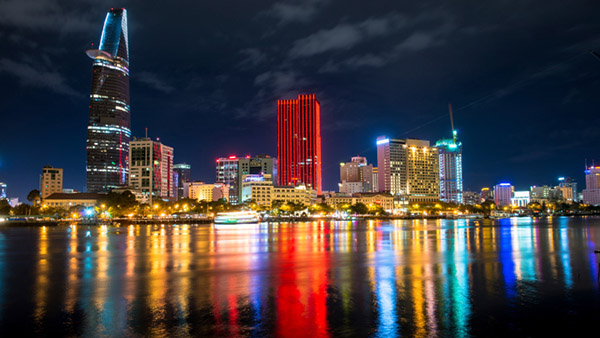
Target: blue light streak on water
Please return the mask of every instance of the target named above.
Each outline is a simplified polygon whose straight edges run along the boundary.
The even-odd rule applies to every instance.
[[[378,313],[378,320],[377,333],[376,337],[397,337],[399,328],[396,319],[396,297],[395,280],[393,270],[393,266],[384,266],[376,267],[377,288],[376,293],[377,293]]]
[[[512,236],[512,226],[509,219],[500,220],[500,251],[499,256],[502,267],[502,271],[504,280],[506,296],[510,299],[514,299],[517,295],[515,267],[513,255]]]
[[[397,321],[397,313],[396,309],[397,293],[395,285],[396,277],[394,273],[395,261],[394,252],[390,242],[390,233],[386,232],[381,234],[381,250],[377,251],[376,256],[376,293],[378,308],[378,321],[376,337],[398,337],[399,327]]]
[[[565,227],[561,228],[559,233],[560,235],[560,246],[561,250],[560,253],[560,257],[563,269],[565,285],[568,289],[571,289],[573,285],[572,272],[570,261],[569,242],[568,233],[568,229]],[[560,226],[565,226],[564,224]]]
[[[469,263],[468,251],[466,247],[466,234],[467,228],[463,227],[457,221],[454,231],[454,235],[450,240],[447,253],[447,263],[443,270],[446,277],[444,285],[445,313],[449,315],[447,319],[452,330],[452,336],[457,337],[469,337],[469,327],[468,325],[471,313],[471,305],[469,299],[470,291],[468,271],[468,261]]]

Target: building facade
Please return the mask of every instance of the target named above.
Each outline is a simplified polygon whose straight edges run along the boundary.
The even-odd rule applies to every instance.
[[[463,182],[462,159],[462,144],[456,141],[456,131],[453,131],[454,137],[453,139],[444,139],[437,141],[436,146],[439,152],[439,173],[440,195],[440,200],[444,202],[462,204],[463,202]]]
[[[198,181],[196,182],[189,182],[185,185],[189,188],[188,194],[189,198],[199,201],[208,201],[208,202],[221,200],[222,198],[229,202],[230,196],[229,185],[222,183],[207,184],[203,182]]]
[[[182,163],[184,164],[174,164],[173,168],[174,178],[174,187],[176,190],[175,199],[181,199],[187,195],[184,191],[184,182],[191,182],[191,166],[188,164]]]
[[[58,207],[67,209],[71,207],[76,206],[92,207],[97,205],[99,200],[100,200],[107,195],[96,193],[55,193],[50,195],[44,200],[44,204],[51,207]]]
[[[315,189],[320,195],[322,190],[321,169],[321,147],[320,104],[314,93],[308,95],[300,95],[294,100],[278,100],[278,165],[278,179],[279,185],[296,185],[303,182],[311,189]]]
[[[383,193],[357,193],[352,195],[342,195],[340,194],[334,195],[326,199],[326,203],[333,207],[344,204],[353,205],[360,203],[364,204],[368,207],[376,205],[377,206],[381,206],[387,213],[392,213],[394,208],[394,199],[392,195]]]
[[[377,142],[378,164],[378,178],[379,192],[387,192],[397,197],[405,203],[422,202],[434,202],[439,200],[439,154],[437,148],[431,147],[429,141],[413,139],[392,139],[385,137],[378,137]]]
[[[372,172],[372,191],[370,192],[378,192],[379,190],[379,171],[378,167],[373,167]]]
[[[367,163],[367,159],[364,157],[360,157],[352,157],[351,162],[340,163],[340,176],[339,191],[347,193],[372,192],[373,190],[373,166]]]
[[[480,193],[472,191],[463,191],[463,204],[470,205],[475,205],[483,203],[481,197]]]
[[[140,190],[143,196],[142,203],[152,203],[154,199],[169,200],[174,200],[173,161],[173,148],[165,145],[158,141],[154,141],[149,138],[134,139],[130,144],[130,171],[129,184],[132,188]]]
[[[586,189],[582,190],[583,203],[591,205],[600,205],[600,166],[592,166],[585,169],[586,181]]]
[[[530,198],[532,202],[536,202],[540,203],[545,202],[549,202],[551,198],[551,193],[552,189],[551,187],[546,185],[542,186],[535,186],[535,185],[530,187]]]
[[[317,194],[316,190],[308,188],[303,184],[292,186],[275,186],[270,175],[266,175],[261,179],[244,180],[242,188],[243,198],[243,202],[253,201],[256,205],[271,208],[274,201],[280,201],[288,203],[292,203],[303,204],[307,207],[316,201]]]
[[[52,194],[57,193],[63,193],[63,168],[54,168],[49,165],[43,167],[42,174],[40,180],[40,186],[41,198],[44,199]]]
[[[563,199],[568,202],[578,202],[577,182],[573,179],[569,177],[559,177],[558,182],[559,180],[559,186],[562,193]]]
[[[239,160],[237,156],[232,155],[226,158],[220,158],[216,160],[216,183],[223,183],[229,185],[229,202],[233,204],[237,204],[241,202],[238,200],[239,192],[239,172],[240,164]]]
[[[86,52],[89,57],[93,59],[93,68],[90,98],[86,149],[87,153],[86,172],[87,176],[86,183],[88,192],[105,192],[115,187],[128,184],[129,143],[131,138],[130,125],[129,61],[127,13],[125,9],[110,9],[106,17],[98,49],[91,49]]]
[[[239,158],[239,167],[237,187],[241,187],[237,191],[237,201],[242,201],[242,189],[241,189],[243,181],[248,177],[254,177],[255,180],[260,180],[261,177],[267,177],[274,182],[278,182],[278,162],[277,158],[270,157],[269,155],[259,155],[254,157],[247,156],[243,158]]]
[[[527,207],[530,201],[530,191],[514,191],[513,197],[511,199],[511,203],[513,206],[522,208]]]
[[[510,183],[501,183],[494,186],[494,201],[496,205],[500,207],[509,206],[512,204],[512,200],[513,196],[514,188]]]

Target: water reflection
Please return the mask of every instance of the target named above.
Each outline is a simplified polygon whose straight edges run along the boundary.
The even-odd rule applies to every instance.
[[[531,313],[540,312],[540,318],[600,314],[598,307],[598,263],[593,252],[599,242],[600,220],[559,218],[544,220],[515,218],[497,221],[439,221],[425,220],[384,222],[318,222],[251,225],[245,228],[208,225],[163,225],[116,227],[93,227],[81,226],[1,229],[0,237],[0,334],[58,332],[73,335],[279,336],[288,337],[370,336],[379,337],[416,336],[527,335],[532,324]],[[549,300],[554,307],[550,313],[545,306]]]

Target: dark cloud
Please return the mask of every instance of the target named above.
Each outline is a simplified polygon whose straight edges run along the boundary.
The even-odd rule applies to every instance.
[[[361,22],[351,24],[343,23],[339,24],[332,28],[321,30],[309,36],[295,41],[289,53],[290,57],[307,57],[323,53],[334,50],[346,50],[351,48],[370,38],[385,35],[405,25],[406,19],[400,15],[392,13],[384,17],[374,18],[369,18]]]
[[[38,31],[57,31],[69,33],[91,32],[98,28],[94,24],[99,20],[93,20],[95,18],[89,10],[79,10],[94,4],[101,5],[105,1],[82,1],[78,3],[74,2],[53,0],[6,0],[0,2],[0,25],[9,26]]]
[[[278,21],[278,25],[284,25],[296,22],[306,23],[312,20],[317,15],[319,10],[330,2],[329,0],[289,0],[274,3],[268,10],[259,13],[259,17],[270,17]]]
[[[134,79],[140,82],[145,84],[151,88],[156,90],[167,94],[173,92],[175,88],[164,82],[161,77],[160,77],[154,73],[146,71],[136,72]]]
[[[68,85],[65,77],[61,74],[55,71],[39,68],[33,65],[19,62],[5,58],[0,58],[0,73],[7,73],[17,78],[19,84],[26,87],[34,87],[49,90],[59,94],[65,94],[63,95],[82,97],[83,95]]]

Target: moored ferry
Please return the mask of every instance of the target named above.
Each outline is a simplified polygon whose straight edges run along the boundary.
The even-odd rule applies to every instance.
[[[215,218],[214,223],[217,224],[238,224],[257,223],[260,221],[260,217],[256,212],[252,211],[241,211],[237,212],[226,212],[218,213]]]

